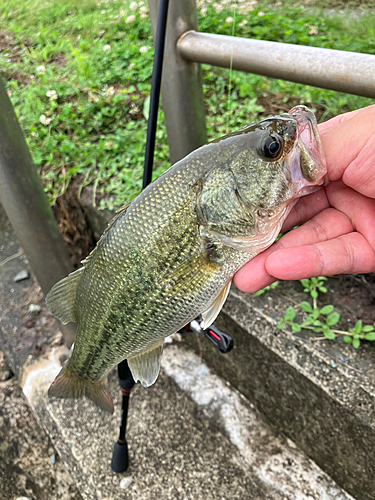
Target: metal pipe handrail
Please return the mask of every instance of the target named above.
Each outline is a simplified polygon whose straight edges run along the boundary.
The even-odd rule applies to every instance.
[[[185,60],[227,68],[231,67],[237,70],[314,86],[374,98],[375,94],[375,59],[374,55],[282,43],[228,36],[187,31],[179,39],[177,43],[178,52]]]

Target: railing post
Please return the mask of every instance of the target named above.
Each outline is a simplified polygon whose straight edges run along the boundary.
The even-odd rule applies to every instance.
[[[189,30],[197,30],[197,14],[195,0],[172,0],[169,5],[162,82],[162,100],[168,137],[171,163],[174,163],[207,142],[201,73],[199,64],[182,59],[177,50],[177,41],[181,34]],[[148,0],[153,33],[155,37],[158,4],[158,0]]]
[[[33,163],[24,137],[3,83],[0,78],[0,200],[14,229],[17,237],[29,261],[31,267],[44,294],[48,292],[53,284],[73,270],[71,261],[45,194],[40,179]],[[68,346],[73,340],[73,329],[64,327],[62,330]]]

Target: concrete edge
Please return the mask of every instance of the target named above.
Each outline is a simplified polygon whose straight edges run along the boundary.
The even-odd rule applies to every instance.
[[[275,317],[282,316],[285,309],[285,303],[275,296],[266,308],[254,295],[244,294],[235,289],[230,294],[222,312],[214,324],[235,338],[235,347],[231,353],[220,356],[208,341],[198,344],[191,338],[186,340],[219,375],[227,380],[256,406],[277,431],[286,435],[349,493],[362,500],[373,500],[375,488],[375,450],[374,385],[371,378],[345,363],[337,363],[324,348],[320,348],[314,342],[277,329]]]

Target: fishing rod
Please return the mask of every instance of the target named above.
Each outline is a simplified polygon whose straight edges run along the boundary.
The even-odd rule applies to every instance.
[[[159,0],[153,69],[150,96],[150,106],[148,122],[143,179],[143,183],[142,190],[151,183],[154,154],[157,123],[158,108],[160,96],[161,81],[166,29],[169,0]],[[119,382],[122,393],[122,402],[119,437],[114,447],[111,464],[112,470],[117,473],[125,472],[129,464],[128,448],[126,438],[126,429],[130,392],[135,383],[130,370],[126,359],[118,365],[118,372]],[[233,339],[227,334],[223,332],[213,325],[206,329],[202,329],[199,322],[195,320],[184,327],[180,333],[185,333],[189,331],[193,331],[197,333],[203,333],[215,346],[220,353],[228,353],[233,347]]]
[[[161,80],[168,10],[169,0],[159,0],[153,67],[150,96],[150,106],[147,130],[146,146],[142,190],[152,181],[152,170],[154,154],[157,122],[158,108],[160,96]],[[135,383],[126,359],[118,365],[118,371],[119,381],[122,393],[122,403],[119,438],[114,447],[111,464],[112,470],[118,473],[127,471],[129,462],[127,442],[125,437],[130,393],[131,389]]]

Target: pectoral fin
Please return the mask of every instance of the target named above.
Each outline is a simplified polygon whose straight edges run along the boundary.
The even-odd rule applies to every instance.
[[[128,358],[127,361],[135,382],[140,381],[144,387],[148,387],[155,382],[159,374],[161,357],[163,350],[164,339],[155,345],[150,349],[141,353],[141,354]]]
[[[215,320],[220,312],[226,300],[230,290],[231,284],[230,280],[229,283],[225,286],[217,297],[207,310],[202,313],[202,320],[201,327],[204,329],[208,328]]]
[[[163,281],[165,288],[165,292],[176,297],[181,291],[195,287],[199,288],[201,284],[208,279],[220,269],[220,265],[216,254],[218,250],[213,246],[208,246],[204,251],[192,256],[177,267],[169,274],[165,278]]]

